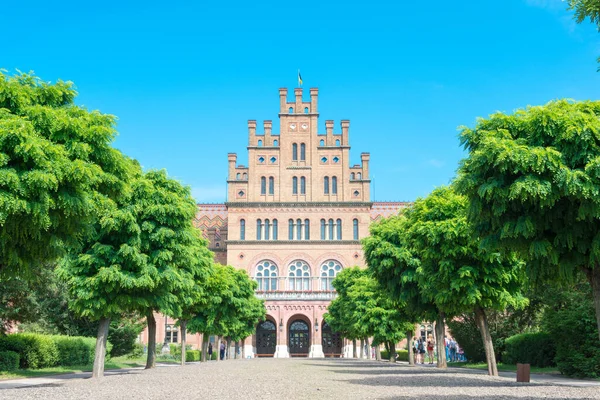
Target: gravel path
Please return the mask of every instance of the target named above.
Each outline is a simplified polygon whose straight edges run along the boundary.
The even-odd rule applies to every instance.
[[[580,387],[547,383],[517,384],[514,378],[492,378],[477,372],[453,369],[446,371],[425,367],[413,367],[361,360],[284,359],[255,359],[192,364],[184,367],[162,367],[147,371],[139,370],[108,376],[101,380],[81,379],[64,380],[55,385],[0,390],[0,399],[173,399],[177,398],[192,399],[206,398],[215,399],[379,399],[404,398],[433,399],[600,399],[600,386]]]

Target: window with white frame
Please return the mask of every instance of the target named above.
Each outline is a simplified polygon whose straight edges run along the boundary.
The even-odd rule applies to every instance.
[[[272,291],[277,290],[278,274],[278,268],[272,261],[268,260],[264,260],[257,264],[255,271],[255,279],[259,285],[257,290],[262,291]]]
[[[288,282],[289,280],[289,290],[293,290],[297,291],[304,290],[310,290],[310,268],[307,263],[301,260],[295,260],[290,264],[288,269],[289,273]]]
[[[342,266],[338,262],[334,260],[329,260],[324,262],[321,266],[320,274],[321,286],[321,290],[330,291],[334,290],[332,282],[337,274],[342,271]]]

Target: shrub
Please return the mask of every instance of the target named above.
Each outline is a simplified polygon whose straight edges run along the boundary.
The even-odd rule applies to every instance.
[[[409,355],[408,350],[397,350],[397,360],[400,361],[409,361]]]
[[[59,355],[58,365],[64,366],[87,365],[93,363],[95,352],[96,338],[77,337],[73,337],[56,335],[51,337],[57,347]]]
[[[200,361],[201,357],[201,351],[199,350],[186,350],[186,361]]]
[[[125,318],[119,321],[115,321],[110,324],[108,339],[112,345],[110,353],[110,357],[116,357],[128,354],[133,352],[135,348],[137,338],[144,328],[144,325],[133,319],[127,319]]]
[[[13,334],[0,337],[0,351],[12,351],[18,353],[20,357],[20,368],[25,369],[30,368],[35,369],[55,366],[59,359],[59,352],[54,342],[50,336],[27,333],[21,334]]]
[[[11,371],[15,370],[19,368],[19,362],[20,358],[19,354],[13,351],[0,351],[0,371]]]
[[[543,332],[536,333],[525,333],[512,336],[505,340],[505,351],[503,355],[503,361],[510,364],[523,363],[527,363],[537,367],[549,367],[555,365],[554,359],[556,354],[556,348],[550,334]]]
[[[561,288],[554,293],[553,306],[548,308],[545,312],[542,320],[544,329],[551,335],[556,347],[556,353],[555,362],[560,372],[568,376],[596,378],[600,377],[600,342],[590,286],[587,282],[581,282],[568,288]]]
[[[140,343],[135,343],[135,344],[132,350],[127,356],[127,357],[132,359],[139,358],[143,357],[144,353],[144,346]]]

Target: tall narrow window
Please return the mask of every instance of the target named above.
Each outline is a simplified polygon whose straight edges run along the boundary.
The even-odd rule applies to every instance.
[[[329,194],[329,177],[325,176],[327,177],[324,177],[324,194]]]
[[[298,194],[298,178],[294,176],[292,180],[292,194]]]
[[[321,219],[321,240],[325,240],[326,238],[326,223],[325,219]]]
[[[245,221],[246,220],[242,219],[240,221],[240,240],[245,240]]]
[[[301,219],[297,219],[296,224],[296,240],[301,240],[302,238],[302,221]]]
[[[358,180],[362,180],[362,175],[359,171],[356,176],[357,181]]]
[[[305,143],[301,143],[300,148],[300,159],[301,161],[305,161],[306,157],[306,154]]]
[[[342,240],[342,223],[341,219],[337,219],[336,223],[337,227],[337,240]]]
[[[277,219],[273,219],[272,223],[273,225],[273,232],[272,239],[274,240],[278,240],[278,221]]]
[[[288,239],[291,240],[293,240],[294,230],[294,221],[293,219],[289,219],[288,235]]]
[[[274,195],[274,179],[273,177],[269,177],[269,195]]]
[[[292,159],[293,161],[297,161],[298,159],[298,147],[296,143],[293,143],[292,146]]]
[[[331,179],[331,187],[332,185],[331,191],[333,195],[337,195],[337,177],[335,176],[334,175]]]
[[[336,146],[340,146],[340,141],[338,138],[335,143],[336,143]]]
[[[306,179],[305,177],[301,177],[300,180],[300,194],[305,195],[306,193]]]
[[[355,180],[355,173],[354,172],[350,174],[350,180]]]
[[[258,140],[258,145],[260,148],[263,144],[263,141],[262,140]]]
[[[305,233],[304,234],[304,240],[310,240],[310,221],[309,219],[305,219],[304,222]]]
[[[325,145],[325,142],[322,138],[319,143],[319,147],[320,145],[321,147]]]
[[[333,219],[329,219],[329,240],[333,240],[334,238],[334,221]]]
[[[354,240],[358,240],[359,238],[358,220],[359,219],[353,219],[353,236]]]
[[[266,179],[265,177],[261,177],[261,195],[266,195]]]
[[[260,219],[257,220],[256,238],[258,240],[262,240],[262,220]]]
[[[270,238],[270,221],[269,219],[265,219],[264,228],[264,236],[265,240],[269,240]]]

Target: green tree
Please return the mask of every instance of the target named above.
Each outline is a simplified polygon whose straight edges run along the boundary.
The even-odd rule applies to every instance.
[[[573,10],[575,19],[577,23],[581,23],[587,19],[585,18],[589,18],[590,22],[596,25],[596,28],[600,31],[600,0],[568,0],[568,10]],[[600,63],[600,57],[596,60]]]
[[[418,199],[407,212],[408,228],[406,233],[410,238],[414,250],[419,256],[418,281],[421,292],[425,298],[436,304],[438,308],[451,315],[456,315],[466,311],[474,311],[484,345],[489,375],[498,375],[495,355],[486,312],[488,310],[504,310],[509,306],[521,309],[527,302],[520,292],[523,282],[522,263],[513,256],[502,257],[500,253],[493,253],[480,249],[477,238],[473,236],[466,214],[467,206],[466,198],[458,194],[450,187],[442,187],[435,190],[424,199]],[[444,331],[438,333],[438,354],[444,351]]]
[[[512,115],[497,113],[486,119],[480,119],[474,128],[462,128],[461,141],[469,153],[469,157],[461,162],[458,189],[467,196],[469,204],[468,217],[481,241],[481,247],[495,251],[499,249],[506,253],[517,252],[526,262],[527,271],[534,283],[546,279],[574,280],[578,269],[585,274],[592,288],[598,332],[600,337],[600,233],[597,228],[600,217],[600,142],[598,138],[600,130],[600,102],[578,102],[559,100],[540,106],[518,110]]]
[[[404,305],[403,312],[409,321],[437,320],[436,326],[444,330],[445,313],[423,295],[419,286],[419,279],[418,269],[420,262],[410,243],[409,237],[406,233],[410,227],[405,213],[384,219],[370,225],[370,235],[362,241],[368,267],[374,277],[394,302]],[[438,367],[445,368],[445,352],[438,357]],[[408,338],[409,354],[412,358],[412,331]]]
[[[45,83],[30,73],[8,76],[0,70],[0,201],[0,273],[26,276],[32,268],[37,268],[64,255],[66,251],[79,248],[82,240],[92,234],[99,212],[109,198],[118,198],[124,189],[127,172],[127,161],[111,144],[116,134],[114,116],[102,114],[97,111],[90,112],[74,104],[76,93],[71,82]],[[0,292],[4,285],[15,284],[6,278],[2,278]]]

